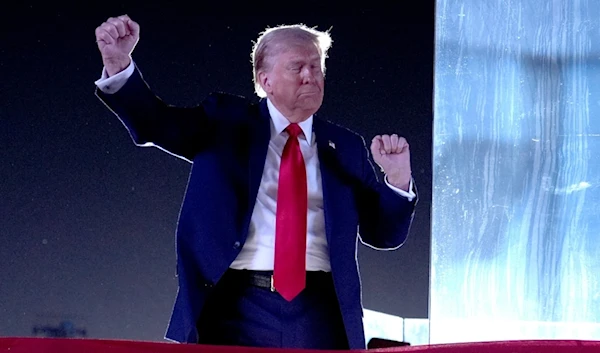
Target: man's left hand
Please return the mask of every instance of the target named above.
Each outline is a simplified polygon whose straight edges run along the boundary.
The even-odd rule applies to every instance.
[[[411,171],[409,145],[404,137],[400,137],[396,134],[390,135],[378,135],[373,138],[370,148],[375,161],[386,175],[390,184],[405,191],[409,191],[410,180],[412,176]]]

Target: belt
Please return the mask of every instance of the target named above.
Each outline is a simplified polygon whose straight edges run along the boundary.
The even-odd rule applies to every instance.
[[[257,287],[266,288],[270,290],[271,292],[275,292],[276,291],[274,287],[273,274],[265,274],[254,272],[249,272],[251,273],[247,274],[248,280],[250,284]]]
[[[234,270],[230,268],[227,272],[227,276],[232,280],[258,287],[268,289],[272,292],[276,291],[273,284],[273,272],[271,271]],[[315,286],[328,284],[332,284],[332,278],[330,272],[320,271],[306,271],[306,286]]]

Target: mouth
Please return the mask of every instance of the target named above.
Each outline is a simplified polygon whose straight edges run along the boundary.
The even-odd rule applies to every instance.
[[[314,95],[316,95],[320,93],[321,92],[315,91],[311,91],[309,92],[305,92],[299,93],[299,96]]]

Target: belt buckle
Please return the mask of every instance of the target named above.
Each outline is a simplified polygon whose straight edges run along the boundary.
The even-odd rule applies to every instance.
[[[275,292],[276,290],[274,286],[274,276],[272,275],[270,275],[270,290],[271,292]]]

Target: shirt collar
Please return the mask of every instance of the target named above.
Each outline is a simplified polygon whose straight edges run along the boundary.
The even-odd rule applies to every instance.
[[[282,115],[272,103],[268,98],[267,100],[267,104],[272,123],[271,126],[272,137],[279,135],[290,123],[288,119]],[[299,123],[298,124],[302,130],[307,142],[310,146],[312,139],[312,134],[313,114],[309,118]]]

